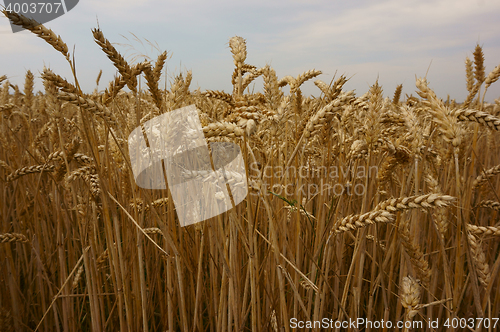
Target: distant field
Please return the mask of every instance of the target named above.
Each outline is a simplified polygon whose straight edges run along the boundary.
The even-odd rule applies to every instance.
[[[166,59],[166,51],[153,62],[128,63],[97,28],[92,36],[119,73],[104,91],[82,92],[76,76],[64,78],[46,68],[41,69],[44,93],[33,93],[34,75],[28,70],[23,88],[10,84],[6,76],[0,77],[0,331],[237,331],[346,330],[396,330],[435,331],[476,329],[493,331],[500,327],[499,251],[500,102],[484,104],[485,91],[500,77],[500,66],[486,74],[481,46],[474,48],[473,59],[465,59],[468,96],[461,104],[436,96],[425,78],[415,80],[418,96],[402,96],[400,85],[391,99],[383,97],[382,87],[376,81],[363,96],[342,89],[347,80],[343,75],[328,83],[318,80],[321,70],[309,70],[296,77],[279,78],[270,66],[259,68],[246,63],[247,45],[242,37],[232,37],[228,43],[234,58],[233,91],[190,90],[191,72],[178,74],[166,89],[158,86]],[[187,227],[180,226],[170,191],[139,189],[132,174],[127,139],[134,129],[160,114],[193,104],[197,107],[207,142],[233,142],[239,144],[246,164],[249,193],[243,202],[224,214]],[[5,13],[12,21],[44,39],[74,68],[72,57],[65,42],[52,31],[18,15]],[[301,84],[313,78],[321,97],[302,96]],[[259,93],[249,93],[247,88],[257,76],[264,79]],[[354,320],[360,325],[341,325]]]

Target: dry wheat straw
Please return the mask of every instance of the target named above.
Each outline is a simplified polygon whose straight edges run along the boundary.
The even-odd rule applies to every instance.
[[[464,105],[440,100],[424,78],[416,81],[419,98],[407,95],[402,101],[400,84],[390,100],[376,81],[363,96],[343,89],[347,80],[343,75],[328,84],[316,79],[321,97],[307,96],[300,91],[303,83],[321,74],[316,69],[279,80],[273,67],[248,65],[245,39],[236,36],[229,41],[235,67],[230,76],[234,91],[190,91],[192,72],[175,74],[168,90],[158,85],[168,53],[162,52],[155,61],[128,64],[98,29],[93,36],[119,72],[104,92],[81,93],[75,85],[46,68],[42,73],[44,92],[34,94],[34,75],[27,71],[23,86],[16,86],[3,75],[0,96],[0,184],[0,207],[4,230],[0,235],[1,249],[0,271],[10,271],[0,284],[0,297],[6,299],[9,311],[0,305],[0,320],[9,315],[6,330],[57,329],[63,331],[145,329],[192,330],[281,330],[291,317],[314,322],[324,316],[395,320],[445,320],[451,312],[491,318],[499,309],[498,263],[496,257],[500,228],[492,220],[500,204],[490,200],[498,189],[498,181],[491,181],[489,191],[477,189],[500,171],[498,166],[481,171],[497,164],[500,99],[489,105],[478,97],[483,82],[486,88],[498,79],[498,67],[485,77],[482,51],[476,46],[473,62],[466,58],[467,99]],[[251,193],[233,210],[190,227],[179,227],[176,208],[167,191],[138,188],[131,173],[126,137],[138,125],[162,113],[195,103],[207,140],[241,143],[241,152],[249,166],[247,178]],[[350,190],[312,195],[307,187],[337,184]],[[247,87],[261,74],[264,84],[262,92],[250,93]],[[358,168],[378,167],[379,173],[359,176]],[[186,182],[205,174],[201,170],[183,173]],[[47,171],[55,174],[19,179],[22,175]],[[228,184],[242,181],[243,177],[229,172]],[[147,83],[139,89],[137,78],[143,72]],[[354,185],[363,185],[364,194],[351,193]],[[107,121],[87,121],[87,115],[98,115]],[[468,125],[471,120],[495,130]],[[423,305],[421,299],[445,299]],[[53,306],[57,304],[57,315],[49,315]],[[330,173],[335,166],[339,168],[335,178]],[[419,310],[432,304],[440,308]],[[284,166],[282,175],[273,171]],[[156,236],[161,246],[150,239]],[[27,247],[14,242],[29,242]],[[128,227],[127,218],[136,226]],[[287,84],[291,92],[281,90]]]

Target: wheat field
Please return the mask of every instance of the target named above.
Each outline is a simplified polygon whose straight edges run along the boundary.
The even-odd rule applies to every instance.
[[[28,70],[23,88],[10,84],[6,76],[0,77],[0,331],[252,331],[339,330],[343,331],[408,330],[428,331],[465,330],[462,320],[479,331],[491,331],[500,314],[499,257],[500,163],[500,100],[491,105],[483,102],[487,90],[500,76],[500,65],[487,74],[482,49],[478,44],[465,62],[468,97],[461,103],[437,97],[426,78],[416,78],[414,96],[401,96],[402,86],[397,86],[392,99],[384,98],[382,88],[376,81],[363,96],[342,89],[348,78],[341,76],[328,84],[320,80],[321,70],[309,70],[299,75],[279,78],[271,66],[257,67],[246,63],[247,45],[242,37],[232,37],[228,43],[234,59],[233,92],[191,90],[192,72],[180,73],[163,89],[159,85],[168,53],[161,53],[155,61],[128,63],[99,29],[92,30],[95,41],[116,68],[117,76],[104,91],[82,92],[76,76],[64,78],[47,68],[42,68],[43,92],[34,93],[34,74]],[[232,210],[191,226],[181,228],[169,190],[150,190],[137,187],[130,164],[127,137],[136,127],[163,113],[195,104],[207,142],[234,142],[240,146],[246,166],[249,192],[245,200]],[[56,33],[32,20],[4,11],[9,19],[47,41],[76,71],[67,46]],[[373,322],[412,322],[420,325],[336,327],[335,322],[362,319]],[[301,84],[313,79],[320,97],[302,96]],[[248,86],[259,76],[264,83],[259,92],[250,92]],[[301,330],[294,322],[312,322]],[[332,326],[315,324],[328,319]],[[439,319],[439,327],[429,325]]]

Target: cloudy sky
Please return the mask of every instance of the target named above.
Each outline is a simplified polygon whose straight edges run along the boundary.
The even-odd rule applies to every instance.
[[[343,74],[350,78],[344,89],[355,90],[358,95],[365,93],[378,77],[386,96],[391,97],[397,85],[403,83],[403,93],[415,94],[415,77],[426,76],[439,98],[446,98],[447,94],[460,102],[467,96],[464,61],[467,55],[472,58],[472,52],[477,42],[483,47],[487,75],[500,61],[500,0],[425,0],[335,1],[295,0],[213,1],[187,0],[183,1],[155,0],[81,0],[75,8],[66,14],[45,24],[63,39],[74,52],[79,82],[85,92],[92,92],[96,86],[95,81],[100,69],[104,71],[98,90],[104,89],[116,73],[115,68],[93,40],[91,30],[99,25],[104,34],[130,62],[142,61],[145,55],[155,59],[160,52],[150,44],[168,52],[167,71],[167,88],[174,74],[193,70],[192,88],[232,91],[231,78],[233,64],[228,42],[230,37],[237,35],[247,39],[247,63],[260,67],[270,63],[280,78],[287,75],[297,76],[305,70],[318,69],[324,73],[317,78],[329,83],[335,75]],[[11,83],[23,85],[25,71],[30,69],[37,77],[45,65],[69,80],[72,76],[63,57],[42,40],[28,32],[12,33],[8,20],[3,15],[0,19],[0,75],[7,75]],[[486,96],[487,102],[500,97],[500,81],[492,85]],[[303,85],[304,95],[319,95],[319,91],[311,81]],[[262,92],[262,78],[249,87]],[[41,88],[41,80],[38,76],[37,88]]]

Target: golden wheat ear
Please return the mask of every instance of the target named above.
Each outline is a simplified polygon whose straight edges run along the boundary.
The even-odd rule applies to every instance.
[[[104,35],[100,29],[93,29],[92,31],[94,38],[95,42],[100,46],[102,50],[108,57],[112,61],[114,65],[122,76],[130,90],[137,91],[137,83],[136,72],[127,62],[123,57],[115,48],[104,36]]]
[[[70,62],[68,50],[66,43],[64,43],[60,36],[56,35],[52,30],[47,28],[43,25],[32,19],[26,17],[21,14],[18,14],[13,11],[8,11],[4,9],[2,12],[13,24],[20,26],[27,30],[28,30],[35,34],[39,37],[43,39],[55,49],[62,54]]]

